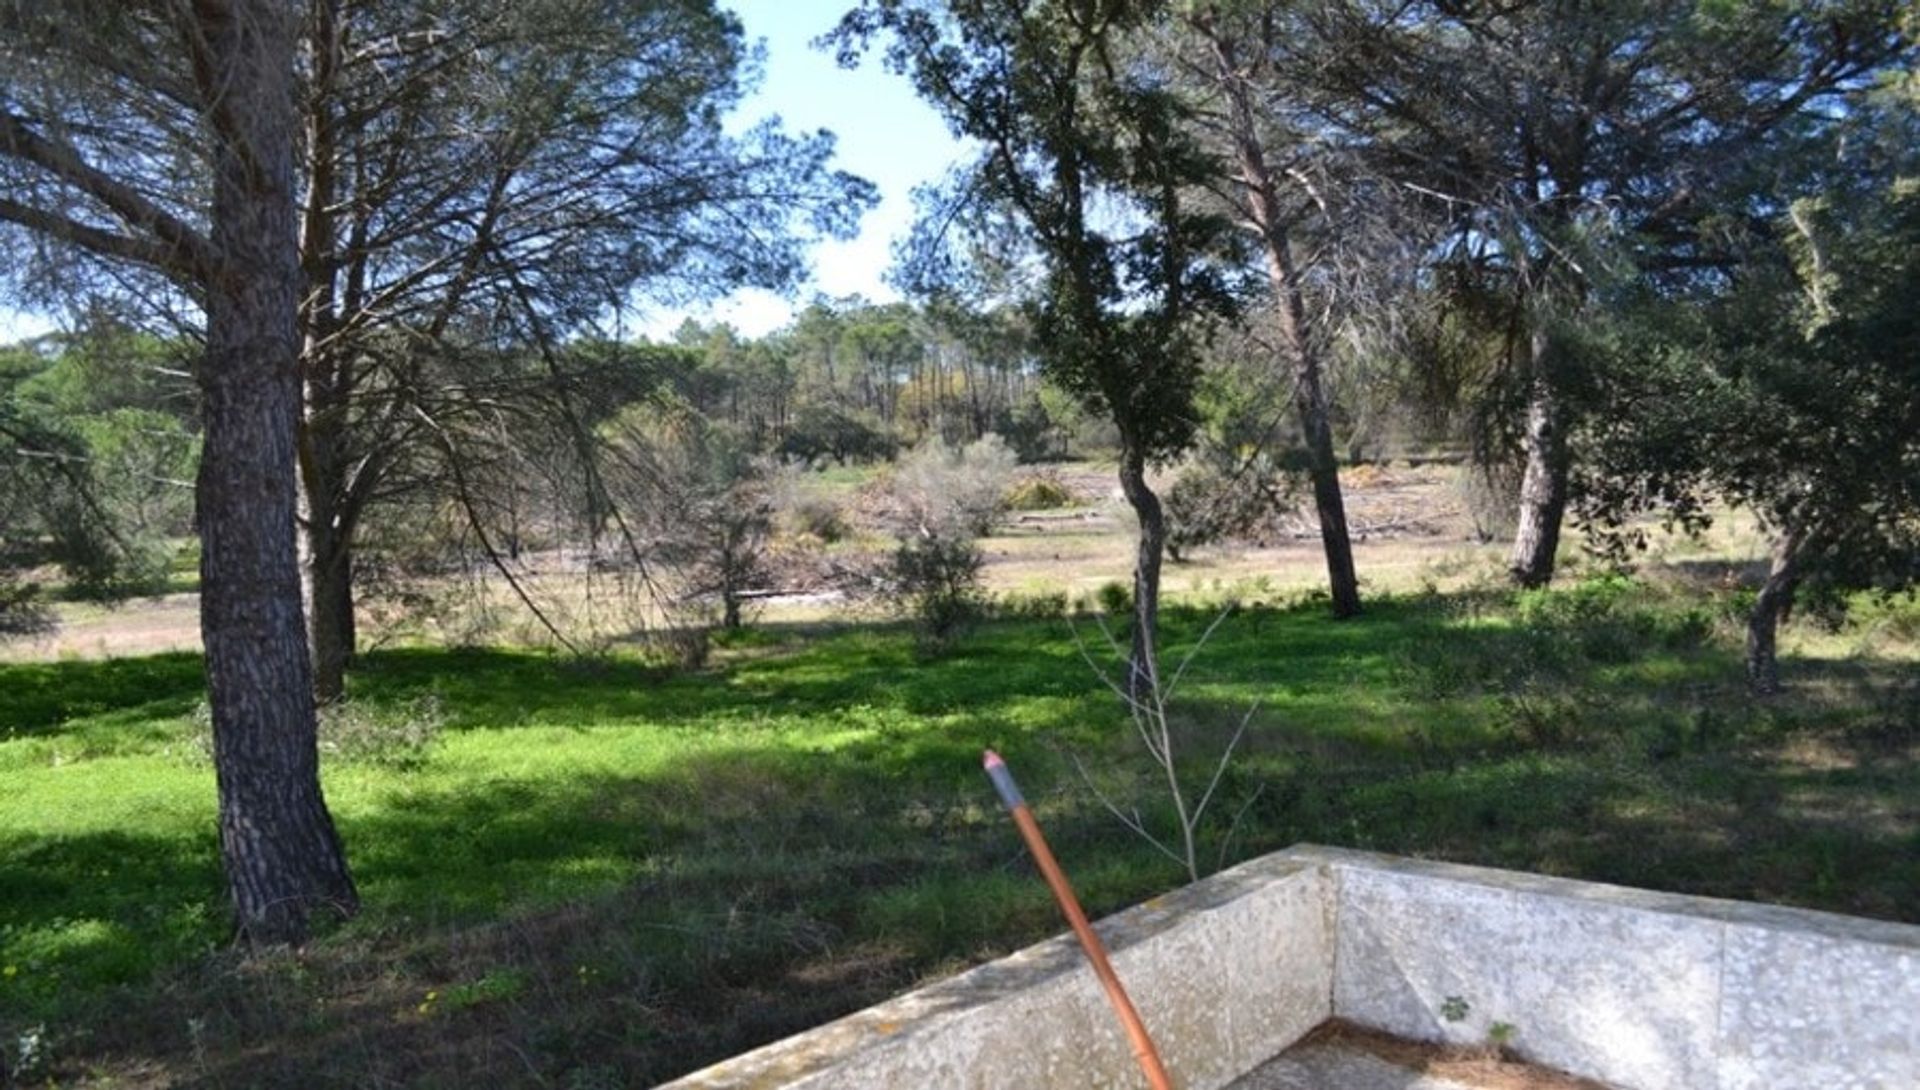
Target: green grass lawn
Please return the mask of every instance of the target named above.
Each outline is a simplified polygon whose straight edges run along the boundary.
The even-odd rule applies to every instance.
[[[195,656],[0,665],[0,1046],[15,1067],[31,1052],[33,1084],[141,1086],[619,1086],[654,1082],[815,1023],[1061,929],[977,766],[985,745],[1007,754],[1090,909],[1103,914],[1180,882],[1182,872],[1106,814],[1069,760],[1167,827],[1117,702],[1097,681],[1064,620],[993,621],[939,657],[921,657],[909,632],[883,627],[758,631],[697,672],[506,651],[398,650],[369,655],[352,679],[351,719],[329,736],[325,784],[365,900],[365,913],[299,952],[242,959],[227,949]],[[1764,704],[1745,697],[1725,601],[1603,579],[1549,594],[1469,593],[1382,599],[1358,622],[1332,622],[1312,603],[1251,607],[1224,623],[1196,659],[1176,714],[1193,779],[1202,779],[1249,704],[1260,707],[1203,832],[1210,866],[1304,840],[1899,919],[1920,919],[1920,712],[1910,644],[1788,662],[1793,692]],[[1166,631],[1176,656],[1212,616],[1198,609],[1171,612]]]

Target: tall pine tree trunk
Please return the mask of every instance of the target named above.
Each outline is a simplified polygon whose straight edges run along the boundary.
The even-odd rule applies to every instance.
[[[1127,693],[1136,702],[1149,701],[1158,690],[1157,655],[1157,625],[1161,571],[1167,535],[1164,513],[1158,498],[1146,481],[1144,456],[1125,438],[1119,475],[1122,491],[1139,521],[1133,587],[1133,625],[1131,633]]]
[[[304,404],[298,452],[303,505],[303,587],[316,702],[326,706],[343,697],[345,672],[355,651],[351,516],[343,430],[352,375],[335,339],[339,330],[337,168],[339,152],[336,88],[343,51],[338,0],[310,0],[304,36],[310,80],[302,105],[309,172],[299,231],[299,248],[303,291],[299,313]]]
[[[1211,19],[1203,24],[1215,46],[1216,76],[1228,100],[1234,147],[1251,226],[1260,237],[1274,293],[1282,341],[1292,367],[1295,405],[1308,449],[1310,478],[1328,574],[1333,613],[1341,619],[1359,614],[1361,602],[1332,436],[1330,409],[1318,348],[1309,335],[1300,281],[1248,88],[1230,41],[1213,34]]]
[[[1746,668],[1750,690],[1757,695],[1774,695],[1780,690],[1777,644],[1777,630],[1791,609],[1794,597],[1804,573],[1802,560],[1806,553],[1806,534],[1789,530],[1782,533],[1773,546],[1768,576],[1756,598],[1748,619],[1746,641]]]
[[[240,937],[255,943],[301,942],[317,909],[350,915],[358,899],[321,792],[314,708],[296,548],[295,438],[301,411],[296,329],[299,277],[295,227],[292,15],[273,0],[239,0],[199,8],[208,61],[200,73],[216,135],[211,233],[221,263],[207,289],[207,350],[200,372],[205,428],[198,497],[202,544],[202,628],[213,729],[221,850]]]
[[[1536,328],[1529,339],[1527,424],[1524,440],[1525,461],[1516,533],[1508,567],[1513,581],[1521,587],[1542,587],[1551,581],[1568,497],[1571,462],[1566,433],[1568,423],[1557,381],[1551,338],[1544,329]]]

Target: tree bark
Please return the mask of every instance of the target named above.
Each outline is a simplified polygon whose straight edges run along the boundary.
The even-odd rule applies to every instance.
[[[1780,690],[1777,644],[1778,627],[1790,611],[1799,584],[1804,574],[1803,559],[1806,553],[1806,534],[1789,530],[1782,533],[1773,546],[1768,574],[1749,614],[1746,639],[1746,669],[1751,692],[1763,696],[1777,694]]]
[[[357,644],[357,628],[355,622],[351,538],[336,526],[323,522],[307,526],[306,608],[313,673],[313,692],[316,703],[325,706],[344,697],[346,669],[351,665]]]
[[[1338,618],[1350,618],[1361,613],[1361,602],[1333,443],[1329,403],[1324,386],[1318,352],[1304,332],[1304,308],[1285,235],[1270,241],[1270,263],[1282,303],[1281,332],[1293,358],[1296,405],[1308,449],[1310,476],[1327,567],[1333,615]]]
[[[1135,513],[1139,524],[1133,586],[1133,627],[1130,638],[1127,691],[1130,698],[1138,703],[1150,700],[1158,691],[1157,648],[1157,625],[1161,569],[1167,534],[1163,509],[1157,496],[1146,482],[1144,457],[1129,443],[1122,455],[1119,477],[1123,494]]]
[[[301,112],[304,120],[308,184],[298,232],[303,291],[299,313],[304,411],[300,423],[299,464],[302,489],[303,587],[316,702],[324,706],[344,697],[345,675],[356,645],[353,595],[352,532],[342,432],[351,377],[334,341],[339,331],[337,173],[339,134],[334,98],[342,51],[339,0],[309,0],[305,42],[311,76]]]
[[[1529,392],[1524,443],[1525,461],[1515,538],[1510,557],[1510,576],[1518,586],[1531,588],[1544,586],[1551,581],[1569,492],[1570,459],[1566,433],[1567,422],[1554,371],[1551,339],[1545,330],[1535,328],[1529,340]]]
[[[207,288],[207,350],[198,378],[204,399],[205,431],[198,497],[202,543],[202,629],[213,730],[222,856],[240,938],[253,943],[300,942],[316,909],[350,915],[358,899],[320,787],[315,716],[296,547],[295,439],[301,408],[296,327],[300,280],[295,227],[291,13],[272,0],[238,0],[230,6],[207,4],[198,9],[206,50],[199,74],[215,135],[211,235],[221,264]]]
[[[1295,404],[1309,454],[1309,473],[1328,572],[1333,614],[1340,619],[1357,615],[1362,609],[1332,436],[1330,409],[1318,348],[1308,335],[1304,302],[1285,221],[1257,127],[1257,119],[1240,65],[1236,63],[1231,43],[1212,33],[1210,21],[1207,27],[1215,48],[1216,75],[1228,99],[1234,147],[1246,196],[1249,225],[1261,239],[1274,292],[1281,336],[1292,366]]]

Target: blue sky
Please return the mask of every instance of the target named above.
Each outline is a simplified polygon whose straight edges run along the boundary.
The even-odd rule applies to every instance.
[[[795,306],[820,293],[835,296],[859,294],[878,301],[895,297],[883,282],[893,240],[906,232],[911,222],[911,188],[942,175],[962,152],[933,110],[918,99],[905,79],[886,72],[875,57],[854,71],[840,70],[830,53],[810,48],[810,41],[832,28],[855,0],[738,0],[723,4],[738,13],[750,38],[763,39],[767,47],[766,77],[758,92],[745,103],[735,123],[744,126],[775,113],[793,130],[829,129],[839,136],[837,166],[875,182],[883,200],[866,216],[858,239],[824,245],[815,250],[815,279],[792,301],[761,291],[740,292],[713,305],[686,310],[649,309],[637,315],[637,331],[660,338],[668,334],[686,317],[730,321],[747,334],[758,335],[787,322]],[[0,305],[0,345],[49,329],[45,316],[21,315]]]
[[[768,51],[766,77],[759,93],[745,104],[738,121],[744,125],[776,113],[794,130],[830,129],[839,137],[837,165],[876,184],[883,200],[863,221],[861,236],[849,242],[824,244],[815,251],[815,281],[799,293],[801,304],[818,292],[833,296],[860,294],[879,302],[896,297],[882,279],[890,262],[890,243],[907,233],[912,218],[911,189],[941,176],[964,151],[932,108],[918,99],[906,79],[886,71],[876,56],[852,71],[840,69],[829,52],[809,48],[811,40],[831,29],[857,0],[738,0],[729,5],[740,17],[750,38],[764,39]],[[739,293],[695,316],[731,321],[744,332],[757,335],[786,322],[794,303],[757,290]],[[663,336],[679,324],[684,312],[642,314],[643,329]]]

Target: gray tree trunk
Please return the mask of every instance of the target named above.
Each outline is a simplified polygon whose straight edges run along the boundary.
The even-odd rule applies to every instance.
[[[1778,628],[1791,609],[1796,591],[1803,576],[1806,539],[1804,533],[1788,530],[1774,542],[1768,574],[1749,614],[1746,638],[1746,668],[1750,690],[1757,695],[1773,695],[1780,691],[1777,639]]]
[[[316,725],[296,547],[295,435],[301,415],[295,318],[300,286],[295,229],[292,17],[287,8],[270,0],[237,0],[230,6],[206,5],[199,12],[209,61],[200,74],[217,133],[210,234],[221,263],[207,289],[207,349],[198,378],[204,399],[205,431],[198,497],[202,544],[202,627],[213,728],[221,850],[240,937],[255,943],[302,942],[314,911],[352,914],[358,900],[319,782]]]
[[[1529,392],[1524,446],[1525,458],[1516,533],[1510,557],[1510,576],[1517,585],[1528,588],[1545,586],[1551,581],[1569,494],[1570,454],[1567,442],[1567,418],[1557,385],[1550,337],[1544,329],[1534,329],[1529,342]]]
[[[1161,572],[1166,540],[1166,527],[1163,509],[1158,498],[1146,481],[1144,457],[1128,442],[1122,456],[1119,477],[1123,493],[1139,522],[1133,585],[1133,627],[1131,631],[1127,689],[1130,698],[1138,702],[1150,699],[1158,690],[1157,649],[1157,625]]]

